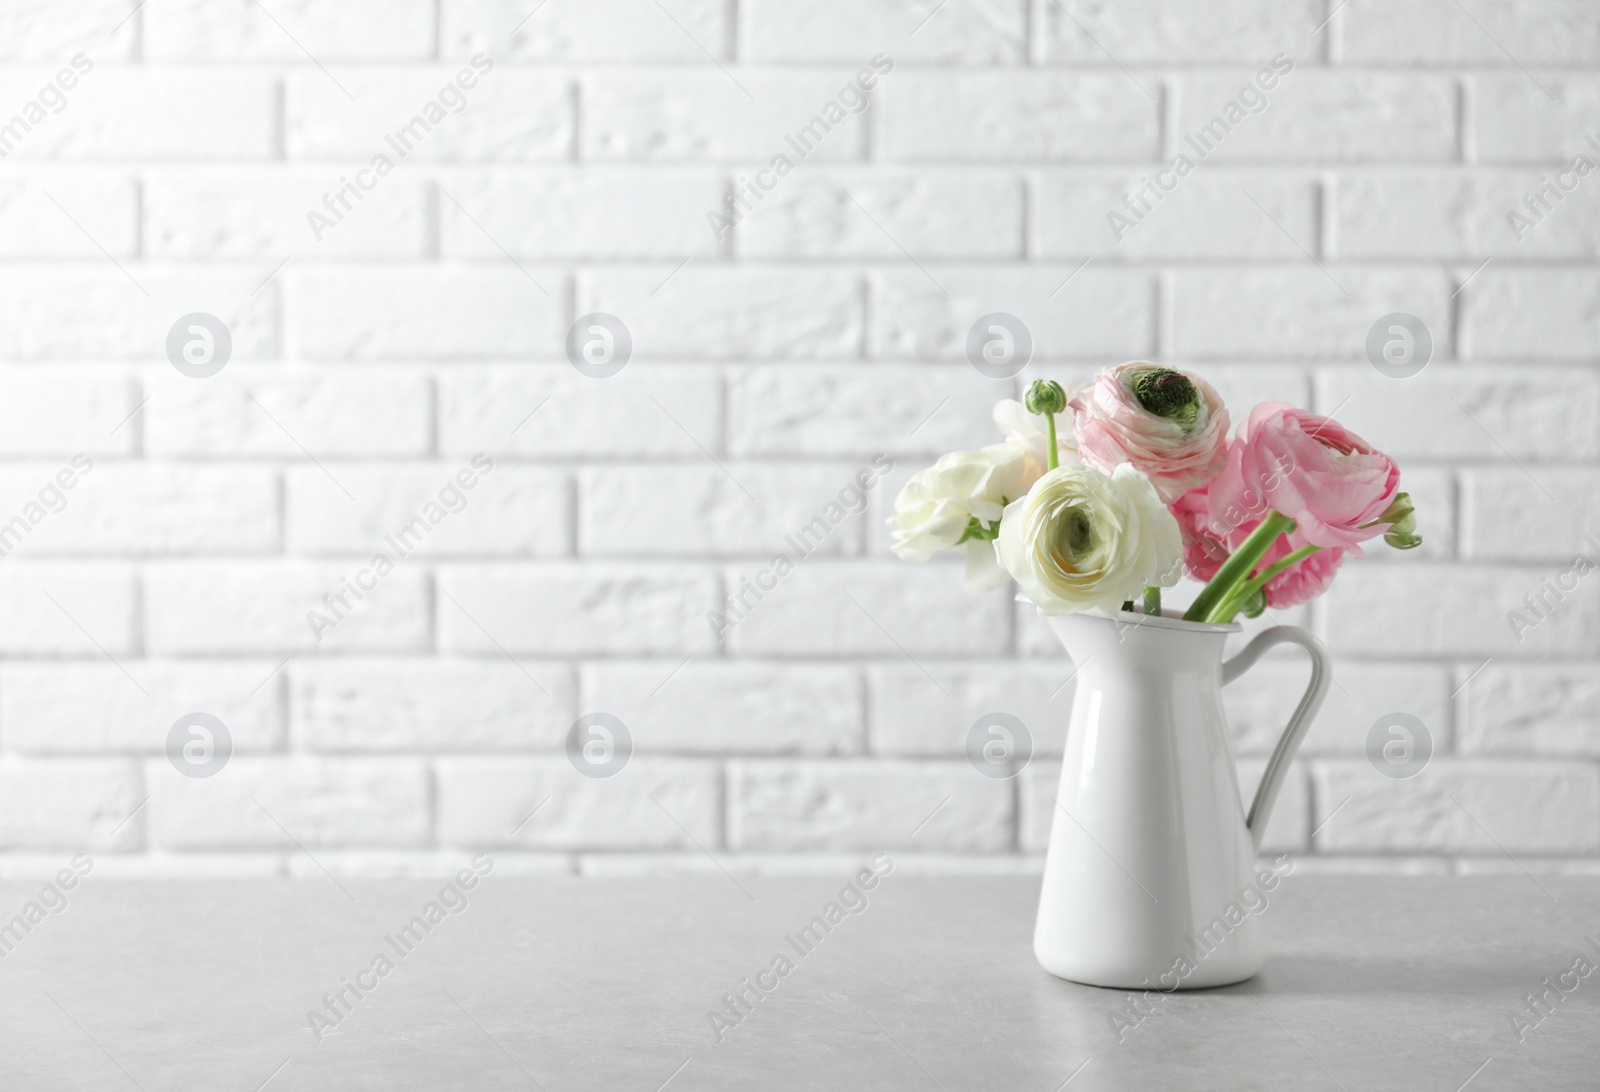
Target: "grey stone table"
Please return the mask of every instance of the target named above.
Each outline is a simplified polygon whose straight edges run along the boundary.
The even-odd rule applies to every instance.
[[[930,879],[891,873],[816,944],[799,933],[837,897],[845,877],[627,880],[486,877],[427,931],[407,923],[440,897],[436,881],[118,881],[90,875],[30,929],[0,933],[0,1088],[98,1090],[547,1089],[863,1089],[927,1090],[1266,1089],[1543,1090],[1600,1088],[1600,975],[1570,973],[1580,953],[1599,966],[1600,880],[1513,875],[1478,878],[1289,878],[1261,913],[1275,953],[1264,973],[1242,986],[1144,999],[1055,980],[1034,965],[1029,943],[1037,881],[1020,878]],[[22,914],[40,885],[12,880],[0,886],[0,915]],[[751,999],[735,1023],[722,1000],[749,981]],[[1543,1015],[1524,1000],[1551,987]],[[793,966],[780,977],[770,971],[782,954]]]

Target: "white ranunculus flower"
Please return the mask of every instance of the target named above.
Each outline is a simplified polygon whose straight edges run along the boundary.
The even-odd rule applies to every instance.
[[[1024,596],[1047,614],[1068,614],[1098,608],[1114,614],[1125,600],[1138,598],[1146,586],[1171,586],[1178,581],[1183,560],[1181,528],[1146,477],[1128,464],[1122,464],[1109,477],[1087,467],[1061,467],[1042,476],[1024,498],[1007,506],[996,543],[1000,563],[1020,585]]]
[[[1006,437],[1006,441],[1024,449],[1028,454],[1030,469],[1036,478],[1046,470],[1047,434],[1043,417],[1029,412],[1023,403],[1014,399],[1005,399],[996,403],[992,413],[993,420]],[[1080,461],[1072,431],[1071,414],[1063,413],[1056,416],[1058,461],[1060,466],[1079,465]]]
[[[980,521],[982,530],[992,530],[1008,504],[1024,494],[1038,474],[1030,474],[1027,454],[1018,446],[1004,442],[975,451],[958,451],[943,456],[931,467],[916,473],[897,496],[894,515],[888,522],[893,531],[892,551],[902,559],[923,563],[939,552],[955,549],[964,544],[967,551],[966,590],[986,591],[1003,585],[1008,578],[996,560],[993,541],[987,537],[969,537],[973,519]]]

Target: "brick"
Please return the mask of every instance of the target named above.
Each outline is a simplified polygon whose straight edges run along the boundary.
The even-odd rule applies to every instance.
[[[137,5],[137,0],[94,0],[64,8],[47,0],[17,0],[0,11],[0,60],[54,62],[82,51],[99,61],[127,60],[137,37],[137,24],[129,18]]]
[[[0,453],[7,457],[86,454],[92,457],[133,453],[139,442],[140,426],[130,418],[142,400],[138,385],[124,372],[93,367],[50,366],[46,369],[10,369],[5,373],[6,398],[0,401]]]
[[[320,72],[290,72],[285,81],[285,143],[288,159],[368,163],[381,154],[393,162],[531,162],[569,159],[573,145],[575,124],[571,84],[563,77],[499,66],[486,72],[474,71],[470,61],[434,68],[344,69],[338,77],[353,99]]]
[[[1600,536],[1600,523],[1592,500],[1600,489],[1600,471],[1580,468],[1540,467],[1537,472],[1537,487],[1521,469],[1484,467],[1463,471],[1463,554],[1476,560],[1499,560],[1559,562],[1562,569],[1581,553],[1600,564],[1600,538],[1590,542],[1589,536]]]
[[[1519,763],[1438,759],[1412,779],[1400,780],[1375,775],[1366,762],[1322,763],[1315,766],[1317,823],[1342,806],[1316,838],[1319,852],[1424,852],[1473,853],[1502,857],[1505,853],[1593,854],[1600,845],[1600,780],[1594,767],[1552,762]]]
[[[545,849],[675,849],[716,848],[720,843],[721,780],[714,764],[635,757],[619,773],[603,779],[578,776],[565,756],[546,758],[460,758],[440,760],[437,765],[439,840],[449,846],[514,846]]]
[[[1600,250],[1600,191],[1576,189],[1534,224],[1511,223],[1511,213],[1534,220],[1524,201],[1558,176],[1559,169],[1515,171],[1482,168],[1384,171],[1340,176],[1331,188],[1331,251],[1339,257],[1411,260],[1424,255],[1477,263],[1488,256],[1526,260],[1538,257],[1594,257]]]
[[[93,863],[93,875],[98,878],[229,878],[277,878],[286,874],[281,855],[266,853],[168,853],[147,851],[123,856],[96,856]],[[53,875],[70,860],[71,854],[63,851],[54,855],[7,855],[0,873],[8,877],[25,876],[42,880]]]
[[[1558,368],[1455,367],[1437,363],[1405,381],[1388,378],[1365,365],[1321,372],[1317,378],[1317,407],[1325,413],[1337,412],[1338,420],[1396,458],[1487,460],[1563,460],[1593,458],[1600,454],[1600,436],[1591,425],[1600,411],[1600,385],[1590,373]],[[1546,470],[1536,467],[1523,481],[1546,500],[1538,483]]]
[[[1343,72],[1319,71],[1302,62],[1264,93],[1254,81],[1255,72],[1242,71],[1227,75],[1191,75],[1179,80],[1176,149],[1196,162],[1441,162],[1456,156],[1456,91],[1454,78],[1441,75],[1363,73],[1358,80]],[[1211,128],[1233,102],[1247,109],[1239,123]],[[1251,103],[1263,98],[1266,106],[1250,110]]]
[[[1304,265],[1268,269],[1181,270],[1170,273],[1173,338],[1180,355],[1198,357],[1295,359],[1326,358],[1366,361],[1366,337],[1373,322],[1387,314],[1400,311],[1418,316],[1435,336],[1435,359],[1448,355],[1448,304],[1451,287],[1443,273],[1418,269],[1365,269],[1333,264],[1321,269]]]
[[[565,472],[495,462],[486,456],[476,463],[464,459],[447,463],[403,466],[340,466],[337,484],[317,467],[293,467],[287,473],[287,547],[293,553],[367,555],[379,551],[392,558],[479,555],[553,555],[566,553],[570,535],[568,509],[569,484]],[[463,474],[472,486],[463,488]]]
[[[297,270],[289,274],[292,305],[297,315],[295,348],[305,357],[327,359],[420,359],[462,357],[557,357],[562,353],[566,329],[566,283],[561,272],[539,267],[486,268],[435,266],[364,271],[358,279],[346,271]]]
[[[1342,660],[1333,665],[1333,680],[1322,707],[1301,746],[1301,755],[1365,755],[1367,738],[1375,722],[1391,713],[1407,713],[1420,719],[1427,728],[1435,753],[1448,753],[1452,744],[1450,692],[1456,688],[1446,665],[1406,663],[1387,664]],[[1234,745],[1240,755],[1270,756],[1310,677],[1306,657],[1296,649],[1270,656],[1224,690],[1224,704]]]
[[[1520,71],[1479,75],[1465,81],[1472,104],[1470,138],[1478,160],[1488,163],[1531,162],[1570,165],[1575,155],[1596,156],[1584,139],[1593,129],[1588,120],[1600,104],[1600,79],[1584,73],[1542,73],[1534,80]]]
[[[1570,269],[1490,269],[1467,285],[1461,295],[1461,353],[1467,359],[1535,359],[1589,360],[1600,352],[1600,320],[1592,313],[1600,304],[1600,274]]]
[[[178,654],[295,654],[319,651],[416,651],[429,647],[428,579],[416,566],[401,565],[379,579],[373,576],[369,561],[355,560],[317,564],[264,562],[248,563],[169,563],[149,567],[145,577],[144,613],[148,646],[154,652]],[[376,584],[357,600],[348,588],[358,582]],[[335,608],[323,598],[341,594],[349,608]]]
[[[683,653],[710,651],[714,638],[705,616],[716,605],[717,585],[713,575],[698,567],[587,562],[580,564],[450,566],[438,571],[440,649],[493,656],[500,651],[553,655]]]
[[[1209,168],[1181,177],[1164,167],[1153,166],[1117,173],[1096,171],[1048,172],[1041,177],[1037,215],[1039,254],[1051,257],[1167,258],[1301,260],[1303,247],[1315,249],[1317,238],[1317,191],[1311,180]]]
[[[1323,5],[1313,0],[1244,0],[1213,10],[1171,5],[1152,0],[1113,4],[1087,0],[1065,0],[1037,5],[1036,55],[1045,62],[1076,64],[1106,64],[1109,55],[1122,64],[1176,62],[1266,64],[1270,57],[1286,49],[1298,60],[1315,60],[1305,39],[1324,19]]]
[[[730,377],[728,396],[728,449],[735,455],[854,456],[866,460],[887,453],[889,463],[921,468],[915,456],[932,456],[956,448],[973,448],[1005,438],[990,416],[995,402],[1015,395],[1008,382],[992,380],[964,364],[956,366],[896,365],[856,367],[750,368]]]
[[[1600,676],[1590,664],[1515,665],[1491,663],[1475,676],[1464,680],[1460,699],[1462,711],[1461,748],[1463,754],[1512,756],[1517,755],[1586,758],[1600,757]]]
[[[578,864],[579,875],[596,877],[723,876],[719,864],[735,876],[794,877],[833,879],[854,874],[868,858],[859,853],[782,853],[729,854],[714,861],[704,855],[666,854],[612,854],[579,856]],[[900,853],[893,855],[896,876],[1040,876],[1042,861],[1013,854],[986,854]]]
[[[550,664],[514,664],[500,658],[493,661],[393,659],[341,659],[335,662],[292,662],[287,669],[293,739],[298,747],[317,752],[447,752],[524,750],[554,750],[562,746],[575,713],[575,684],[570,669]]]
[[[755,858],[725,855],[714,857],[691,853],[651,853],[641,854],[623,853],[581,854],[576,858],[578,874],[585,877],[627,878],[650,877],[722,876],[721,865],[734,875],[762,874],[755,865],[756,861],[773,861],[772,857]],[[845,862],[839,861],[833,875],[850,867]],[[816,858],[806,857],[806,862],[811,863]]]
[[[104,252],[123,259],[135,255],[139,247],[139,201],[137,184],[131,176],[120,173],[30,173],[0,180],[0,255],[7,257],[100,259]]]
[[[1132,88],[1122,74],[1031,72],[905,72],[892,73],[885,81],[881,107],[884,152],[894,161],[950,160],[1080,162],[1153,158],[1159,150],[1158,104]]]
[[[1026,0],[987,0],[934,10],[910,0],[861,6],[846,0],[828,0],[799,7],[776,0],[755,0],[746,6],[745,54],[752,59],[782,61],[832,61],[867,64],[870,56],[882,51],[895,60],[983,65],[1023,63],[1026,53],[1027,31]]]
[[[1476,66],[1549,65],[1585,65],[1600,60],[1600,14],[1586,6],[1539,0],[1516,0],[1512,2],[1463,8],[1448,0],[1355,0],[1337,22],[1341,61],[1356,64],[1468,64]]]
[[[712,370],[699,368],[635,369],[628,371],[622,385],[587,378],[565,363],[553,367],[455,368],[440,377],[439,443],[441,454],[469,456],[478,452],[534,457],[592,457],[599,449],[614,457],[680,455],[703,458],[706,450],[717,450],[722,424],[720,380]]]
[[[608,711],[627,723],[638,754],[702,753],[818,755],[857,754],[863,750],[862,684],[854,668],[833,665],[772,662],[722,663],[691,658],[683,663],[610,661],[587,664],[583,671],[583,709]]]
[[[220,775],[196,780],[157,770],[151,777],[151,844],[174,849],[282,849],[287,852],[331,846],[420,847],[428,844],[430,810],[427,768],[420,760],[392,758],[322,758],[294,757],[235,757]]]
[[[690,465],[592,468],[581,471],[578,480],[579,553],[594,556],[672,556],[809,555],[835,556],[861,553],[869,491],[860,487],[861,479],[878,486],[880,471],[863,461],[859,466],[845,463],[815,465],[728,462],[722,467]]]
[[[445,56],[464,59],[482,51],[498,59],[544,61],[705,61],[707,54],[724,59],[730,57],[731,33],[730,9],[718,0],[674,0],[667,9],[642,9],[627,0],[595,0],[579,5],[553,5],[531,12],[517,0],[444,0],[441,12],[441,47]]]
[[[433,5],[425,0],[362,0],[332,9],[309,0],[280,0],[269,12],[258,4],[236,0],[216,4],[204,0],[152,0],[142,8],[142,39],[145,59],[167,61],[271,60],[300,62],[309,54],[321,62],[399,59],[429,59],[433,56],[435,35]]]
[[[16,359],[123,358],[164,360],[168,330],[185,315],[201,311],[215,316],[230,329],[233,360],[265,359],[277,355],[278,292],[275,285],[260,286],[260,272],[217,268],[197,271],[125,262],[123,271],[102,259],[92,264],[50,265],[25,269],[14,267],[0,273],[0,356]]]
[[[897,756],[966,758],[968,734],[978,719],[999,712],[1018,718],[1027,727],[1030,751],[1035,758],[1060,756],[1075,691],[1069,665],[1006,663],[926,663],[933,680],[914,664],[873,664],[868,670],[869,712],[872,752]]]
[[[708,168],[657,167],[645,173],[628,167],[581,167],[461,172],[440,182],[440,253],[446,257],[503,259],[503,250],[544,260],[552,256],[673,258],[717,254],[722,250],[706,219],[709,212],[721,213],[726,183],[721,174]],[[529,210],[560,210],[559,214],[529,215]]]
[[[712,161],[748,158],[767,166],[779,155],[787,156],[791,162],[861,159],[868,131],[861,115],[866,105],[853,71],[813,72],[686,68],[656,69],[613,70],[583,78],[579,92],[585,108],[579,155],[584,160]],[[837,111],[835,123],[822,116],[831,103]],[[881,94],[881,83],[870,94]]]
[[[472,862],[479,854],[462,850],[426,851],[386,850],[367,850],[319,852],[317,863],[302,855],[290,856],[286,873],[295,879],[319,879],[324,877],[320,864],[336,875],[368,879],[406,878],[452,880],[462,868],[472,868]],[[551,853],[495,853],[490,859],[493,864],[492,874],[495,878],[533,876],[544,877],[572,875],[573,863],[567,855]]]
[[[431,194],[421,180],[402,175],[391,179],[359,174],[354,166],[263,171],[228,169],[151,172],[144,185],[145,239],[150,256],[178,258],[270,258],[321,259],[351,257],[393,258],[425,256],[432,230]],[[371,192],[364,191],[356,180],[373,181]]]
[[[1010,783],[980,775],[963,762],[872,761],[847,759],[829,762],[784,762],[745,760],[730,764],[729,837],[733,848],[756,851],[838,849],[870,851],[912,849],[934,852],[996,852],[1011,848],[1014,810]]]
[[[1336,652],[1364,655],[1435,656],[1517,658],[1600,654],[1600,581],[1581,580],[1559,600],[1547,598],[1547,607],[1535,613],[1525,601],[1561,570],[1500,566],[1423,567],[1402,565],[1359,564],[1342,571],[1325,606],[1328,638]]]
[[[708,636],[718,629],[725,631],[728,647],[741,655],[763,654],[853,656],[874,655],[886,658],[991,655],[1004,651],[1010,635],[1005,600],[1000,592],[971,597],[962,590],[958,565],[908,566],[902,563],[809,560],[780,577],[776,566],[751,563],[729,569],[726,594],[737,601],[736,610],[721,602],[716,606],[727,618],[700,622]],[[762,583],[776,584],[771,591],[763,590]]]
[[[41,463],[0,468],[0,547],[17,556],[66,555],[139,555],[185,553],[261,553],[278,548],[277,475],[266,468],[156,465],[103,462],[75,458],[72,463]]]
[[[133,761],[110,759],[7,759],[0,762],[0,845],[7,849],[56,849],[125,852],[142,848],[146,817],[136,812],[144,795],[138,765]]]
[[[8,566],[0,576],[0,613],[8,622],[0,633],[0,654],[26,656],[71,654],[90,657],[129,656],[137,647],[136,581],[128,570],[115,564],[26,564],[18,562]]]
[[[1047,851],[1057,808],[1061,765],[1057,760],[1033,764],[1019,775],[1020,805],[1020,845],[1025,852],[1042,854]],[[1310,799],[1306,771],[1297,763],[1291,766],[1274,807],[1261,848],[1262,854],[1304,850],[1309,840]],[[1265,767],[1264,760],[1246,759],[1235,764],[1241,793],[1239,817],[1242,824]]]
[[[1020,177],[990,171],[949,169],[912,172],[875,168],[804,171],[782,181],[770,196],[739,220],[736,233],[739,253],[759,257],[820,256],[876,257],[900,261],[906,251],[918,256],[1016,258],[1023,252],[1024,190]]]
[[[143,413],[146,442],[151,455],[268,456],[293,460],[365,455],[419,455],[430,447],[431,389],[423,377],[396,371],[339,371],[292,368],[255,369],[230,367],[208,380],[195,381],[166,368],[156,373],[149,386],[150,401]],[[328,468],[337,478],[342,468]]]
[[[6,750],[34,754],[165,754],[167,731],[181,716],[203,711],[220,719],[228,729],[234,753],[280,750],[284,741],[282,688],[269,680],[275,669],[271,661],[207,662],[128,660],[123,665],[139,682],[135,688],[118,666],[102,660],[97,662],[11,663],[0,666],[0,737]]]
[[[864,319],[859,279],[850,273],[773,267],[687,266],[674,273],[672,266],[592,270],[579,281],[577,313],[605,312],[619,316],[632,334],[635,356],[638,360],[729,358],[836,358],[856,356],[862,343]]]
[[[59,67],[12,67],[0,79],[0,101],[20,112],[24,104],[38,99],[42,89],[52,83],[68,104],[8,142],[7,159],[117,162],[140,159],[195,161],[264,161],[275,155],[277,124],[275,77],[265,72],[123,66],[97,62],[89,71],[73,73],[75,82],[58,77]],[[98,54],[90,54],[85,61],[98,62]]]
[[[1112,354],[1137,357],[1154,351],[1155,283],[1149,275],[1129,271],[1082,269],[1067,265],[1050,268],[953,268],[938,266],[925,271],[885,271],[874,275],[872,291],[876,305],[871,346],[874,357],[967,360],[967,338],[976,320],[994,312],[1010,314],[1021,320],[1031,334],[1033,359]]]

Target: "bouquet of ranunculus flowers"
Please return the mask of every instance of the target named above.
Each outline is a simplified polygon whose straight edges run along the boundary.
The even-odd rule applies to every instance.
[[[1130,611],[1141,597],[1145,613],[1160,613],[1160,588],[1174,586],[1183,571],[1206,586],[1182,617],[1214,624],[1304,602],[1324,591],[1346,555],[1362,557],[1361,543],[1379,536],[1390,545],[1405,550],[1421,543],[1409,495],[1399,491],[1399,471],[1393,460],[1332,420],[1283,403],[1258,404],[1230,440],[1228,411],[1215,390],[1197,375],[1141,361],[1108,368],[1071,396],[1055,381],[1034,381],[1023,403],[1004,399],[993,411],[1004,441],[978,450],[950,453],[913,477],[895,501],[893,551],[904,560],[923,562],[939,551],[966,548],[966,589],[985,592],[1015,579],[1026,598],[1047,614]]]

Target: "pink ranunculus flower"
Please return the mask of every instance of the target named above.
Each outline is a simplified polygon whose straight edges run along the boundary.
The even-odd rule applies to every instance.
[[[1171,503],[1193,489],[1212,480],[1225,466],[1229,415],[1217,391],[1198,376],[1136,360],[1106,369],[1069,401],[1078,451],[1084,463],[1108,475],[1118,464],[1129,463],[1148,477],[1165,503]]]
[[[1206,486],[1189,491],[1169,506],[1179,525],[1182,537],[1185,570],[1192,578],[1202,583],[1208,582],[1231,553],[1231,548],[1225,536],[1219,536],[1210,529],[1209,503]]]
[[[1228,450],[1226,467],[1208,488],[1211,531],[1233,542],[1236,529],[1253,525],[1270,509],[1296,521],[1296,539],[1325,548],[1343,548],[1358,558],[1364,555],[1358,543],[1385,534],[1388,525],[1375,523],[1398,493],[1399,471],[1394,461],[1336,422],[1285,403],[1261,403],[1253,409]]]
[[[1261,521],[1262,511],[1220,534],[1211,527],[1208,488],[1192,490],[1169,507],[1178,521],[1182,535],[1185,568],[1189,576],[1202,583],[1209,581],[1236,547],[1243,542]],[[1327,588],[1347,551],[1335,548],[1318,550],[1271,579],[1263,588],[1268,606],[1281,609],[1301,604],[1323,593]],[[1297,532],[1279,537],[1256,567],[1258,572],[1308,544]]]
[[[1271,608],[1282,609],[1302,604],[1325,592],[1348,551],[1340,548],[1326,548],[1317,551],[1302,559],[1267,582],[1263,588],[1267,606]],[[1261,568],[1271,564],[1307,544],[1296,532],[1280,537],[1261,562]]]

